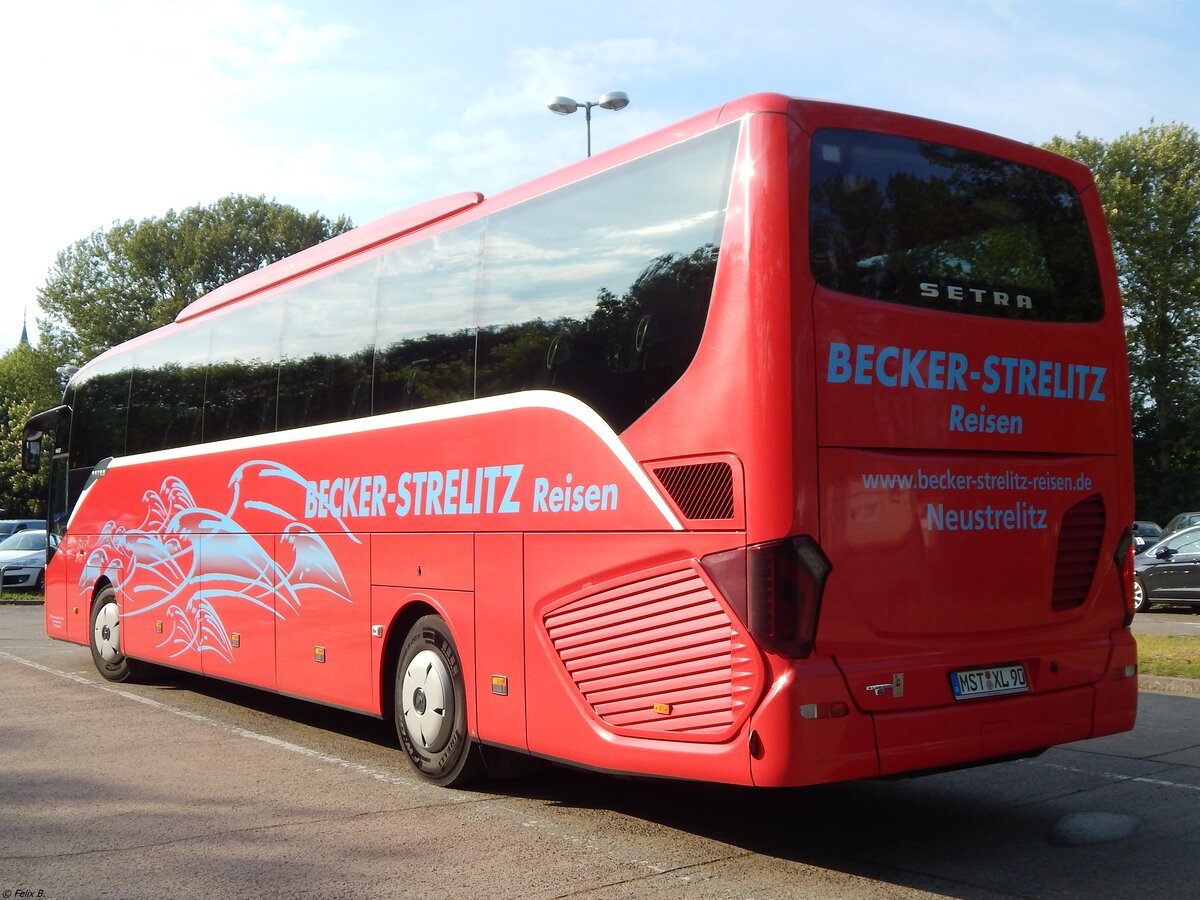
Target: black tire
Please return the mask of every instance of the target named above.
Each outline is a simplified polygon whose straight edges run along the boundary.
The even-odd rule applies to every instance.
[[[104,587],[93,601],[90,622],[90,645],[94,662],[100,674],[107,680],[114,682],[124,682],[136,679],[141,672],[138,662],[129,659],[123,652],[121,642],[121,614],[115,591],[110,587]]]
[[[409,632],[402,648],[395,672],[394,706],[393,717],[399,739],[413,766],[424,779],[441,786],[459,786],[478,778],[482,770],[479,750],[468,734],[465,684],[459,655],[447,625],[438,615],[428,615],[418,620]]]
[[[1143,583],[1139,577],[1135,576],[1133,588],[1133,605],[1135,613],[1139,613],[1148,612],[1152,607]]]

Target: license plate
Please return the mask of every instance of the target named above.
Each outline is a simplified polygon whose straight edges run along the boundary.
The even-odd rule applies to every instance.
[[[951,673],[950,678],[955,700],[964,700],[1028,692],[1028,685],[1024,666],[1020,664],[1007,665],[956,671]]]

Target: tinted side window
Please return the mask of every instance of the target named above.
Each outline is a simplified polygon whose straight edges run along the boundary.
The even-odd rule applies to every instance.
[[[76,384],[71,401],[72,411],[72,434],[69,455],[71,469],[90,468],[102,459],[122,456],[125,452],[127,419],[129,404],[130,372],[126,360],[112,364],[116,371],[99,370],[88,376],[87,380]]]
[[[478,285],[483,222],[476,222],[388,252],[382,261],[374,375],[374,413],[384,413],[470,399],[473,392],[475,357],[475,301]]]
[[[214,316],[204,404],[202,441],[208,442],[274,431],[276,420],[281,317],[277,298],[274,302],[246,301]]]
[[[139,349],[132,379],[127,451],[131,453],[149,452],[199,443],[209,345],[209,329],[205,324],[167,334]]]
[[[278,429],[284,429],[340,421],[371,414],[371,379],[376,310],[377,275],[380,262],[376,258],[296,287],[286,298],[286,313],[279,303],[279,313],[284,316],[279,387]]]
[[[822,129],[813,137],[810,208],[810,251],[813,276],[824,287],[875,299],[974,314],[1054,321],[1095,321],[1104,313],[1094,252],[1079,199],[1069,182],[1042,170],[954,147],[889,135],[851,130]]]
[[[711,297],[738,133],[734,124],[494,215],[489,222],[485,258],[476,395],[488,396],[532,388],[556,389],[584,400],[619,431],[631,424],[681,376],[698,349]]]

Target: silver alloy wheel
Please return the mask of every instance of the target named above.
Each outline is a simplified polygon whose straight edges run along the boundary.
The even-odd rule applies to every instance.
[[[412,740],[428,753],[436,753],[444,748],[453,734],[455,717],[453,680],[441,655],[427,648],[414,656],[404,673],[401,689],[402,713],[406,729]]]
[[[102,606],[96,615],[93,627],[93,641],[96,651],[105,662],[112,663],[118,662],[123,658],[120,639],[120,617],[117,602],[110,601]]]
[[[1135,577],[1133,585],[1133,603],[1135,611],[1141,611],[1145,603],[1145,596],[1143,586],[1139,580]]]

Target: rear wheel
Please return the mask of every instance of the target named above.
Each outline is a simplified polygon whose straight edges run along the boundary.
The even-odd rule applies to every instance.
[[[399,738],[411,762],[423,778],[440,785],[451,786],[464,784],[477,777],[481,770],[479,753],[467,731],[465,686],[459,655],[445,621],[435,614],[417,620],[406,638],[395,672],[394,720]]]
[[[102,676],[109,681],[122,682],[136,678],[139,673],[138,663],[128,658],[123,651],[121,637],[121,614],[115,591],[109,586],[100,591],[92,605],[91,622],[91,650],[96,667]]]

